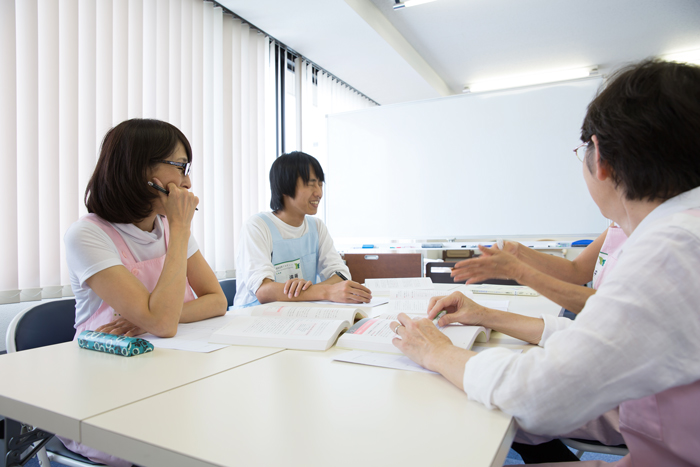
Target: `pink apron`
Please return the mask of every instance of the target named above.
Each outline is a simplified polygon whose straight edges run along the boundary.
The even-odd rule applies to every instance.
[[[137,262],[130,250],[117,230],[109,223],[94,214],[88,214],[80,219],[90,222],[101,228],[112,240],[120,254],[122,262],[127,269],[138,279],[142,282],[149,292],[153,291],[161,275],[166,255],[146,261]],[[69,439],[58,437],[67,449],[84,456],[93,461],[116,467],[130,467],[132,463],[84,445]],[[113,308],[103,301],[100,307],[84,322],[76,326],[75,340],[82,330],[94,330],[100,326],[107,324],[121,317]],[[169,225],[166,217],[162,217],[166,252],[169,240]],[[187,280],[184,298],[184,304],[195,299],[194,294]]]
[[[640,399],[625,402],[620,405],[620,426],[630,453],[617,464],[621,467],[684,466],[700,466],[700,380],[693,383],[668,389],[660,393]],[[700,209],[690,209],[681,214],[700,217]]]
[[[118,231],[110,224],[94,214],[89,214],[80,219],[93,223],[102,229],[111,239],[119,251],[123,265],[136,277],[141,281],[149,292],[153,291],[160,277],[165,260],[165,255],[149,260],[137,262]],[[75,338],[84,330],[94,330],[121,317],[111,306],[104,301],[96,312],[91,315],[86,321],[76,326],[76,333]],[[187,280],[184,298],[184,304],[195,299],[194,294]],[[166,217],[162,217],[166,250],[169,242],[169,225]]]
[[[593,288],[597,290],[603,282],[604,276],[610,273],[616,264],[623,245],[627,239],[626,233],[619,227],[612,224],[608,230],[605,239],[598,256],[593,276]]]

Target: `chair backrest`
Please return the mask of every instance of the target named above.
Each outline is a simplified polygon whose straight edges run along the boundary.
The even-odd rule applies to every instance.
[[[457,283],[464,284],[467,280],[455,282],[448,271],[444,271],[444,268],[453,268],[457,262],[428,262],[426,266],[425,276],[431,278],[433,283]],[[520,285],[517,281],[509,279],[488,279],[475,284],[509,285]],[[437,268],[437,272],[433,270]]]
[[[75,299],[65,299],[41,303],[23,310],[12,320],[8,328],[6,338],[7,353],[72,341],[75,334]]]
[[[456,263],[454,262],[430,262],[425,264],[425,276],[430,278],[433,283],[455,283],[453,279],[450,275],[450,272],[445,270],[444,268],[453,268]],[[465,283],[466,280],[457,283]]]
[[[233,305],[234,298],[236,293],[236,279],[227,279],[219,281],[219,282],[225,295],[227,299],[228,305],[229,307]]]

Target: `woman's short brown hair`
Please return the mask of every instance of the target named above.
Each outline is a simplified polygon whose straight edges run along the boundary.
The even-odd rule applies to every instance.
[[[94,213],[106,221],[114,223],[133,223],[142,220],[152,213],[152,203],[158,196],[148,185],[148,169],[159,161],[168,158],[176,148],[178,143],[183,144],[189,163],[192,159],[192,152],[188,140],[180,130],[167,122],[151,119],[132,119],[123,122],[108,131],[103,140],[98,161],[85,193],[85,204],[89,213]]]
[[[582,126],[581,139],[586,143],[596,134],[601,160],[612,169],[613,180],[624,190],[626,198],[630,200],[665,200],[700,186],[700,72],[699,66],[653,60],[647,60],[622,69],[609,79],[607,85],[590,104]],[[591,155],[589,150],[587,162]]]

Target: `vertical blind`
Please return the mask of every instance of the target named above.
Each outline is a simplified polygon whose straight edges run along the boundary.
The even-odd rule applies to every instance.
[[[277,154],[277,67],[274,40],[210,2],[197,0],[18,0],[0,2],[0,123],[1,161],[5,177],[0,187],[2,228],[0,232],[0,304],[72,295],[65,259],[63,236],[68,227],[86,213],[84,191],[96,163],[102,138],[110,128],[128,118],[156,118],[172,123],[183,131],[193,147],[192,191],[200,198],[200,206],[193,222],[193,232],[207,261],[220,277],[234,276],[238,232],[246,218],[269,207],[268,171]],[[304,150],[325,162],[325,115],[375,104],[305,61],[296,75],[301,81],[300,107],[302,140],[295,149]]]

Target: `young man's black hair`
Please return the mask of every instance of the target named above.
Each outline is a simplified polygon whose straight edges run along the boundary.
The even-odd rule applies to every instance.
[[[271,196],[270,207],[273,212],[281,211],[284,207],[284,195],[294,198],[296,194],[297,181],[299,176],[306,185],[310,179],[311,168],[319,182],[324,182],[324,173],[318,161],[314,157],[302,152],[295,151],[290,153],[284,154],[277,158],[272,165],[270,172],[270,178]]]

